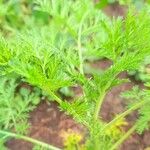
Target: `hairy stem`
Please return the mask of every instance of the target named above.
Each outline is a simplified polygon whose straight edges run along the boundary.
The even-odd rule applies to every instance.
[[[136,129],[137,125],[136,124],[128,130],[115,144],[109,149],[111,150],[115,150],[128,138]]]
[[[9,136],[10,137],[18,138],[32,143],[35,144],[36,144],[46,149],[53,150],[62,150],[58,148],[48,144],[34,139],[29,137],[17,134],[5,131],[1,130],[0,129],[0,134]]]

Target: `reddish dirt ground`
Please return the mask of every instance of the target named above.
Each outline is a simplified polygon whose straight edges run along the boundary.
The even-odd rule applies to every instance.
[[[71,129],[75,131],[76,132],[84,132],[83,129],[84,131],[83,127],[75,123],[70,117],[66,115],[58,109],[57,104],[54,102],[48,103],[50,102],[42,101],[39,105],[31,114],[30,122],[31,126],[30,132],[30,136],[36,139],[43,141],[47,143],[51,143],[51,144],[61,148],[63,147],[63,139],[61,136],[63,132],[64,131],[68,131],[66,130]],[[20,140],[14,140],[16,139],[12,140],[7,143],[9,148],[12,150],[30,150],[32,149],[32,145],[31,144]]]

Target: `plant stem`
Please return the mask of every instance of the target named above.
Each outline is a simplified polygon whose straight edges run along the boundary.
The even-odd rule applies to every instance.
[[[108,91],[108,87],[110,87],[110,85],[111,85],[113,80],[114,80],[115,77],[113,77],[106,85],[105,87],[100,93],[98,100],[97,104],[96,102],[96,108],[94,117],[96,121],[97,120],[99,116],[99,112],[101,109],[102,104],[106,94]]]
[[[109,149],[111,150],[115,150],[128,138],[136,129],[137,125],[136,124],[126,132],[122,137],[123,138],[121,138],[112,146],[113,147]]]
[[[82,49],[81,42],[82,32],[82,28],[84,21],[84,20],[86,17],[88,13],[87,13],[85,14],[84,14],[80,23],[78,34],[77,47],[78,45],[78,52],[80,64],[79,69],[81,74],[84,74],[83,67],[83,62]]]
[[[132,107],[127,110],[119,115],[107,124],[104,126],[104,130],[105,129],[110,126],[117,121],[122,118],[123,118],[131,113],[135,110],[139,108],[147,102],[148,101],[143,100],[141,101],[140,102],[136,104]]]
[[[99,116],[99,112],[104,98],[105,96],[105,92],[104,92],[100,95],[99,100],[96,104],[95,112],[94,117],[94,119],[97,120]]]
[[[79,69],[81,74],[84,74],[83,67],[83,60],[82,55],[81,42],[81,29],[79,30],[78,39],[78,52],[80,64]]]
[[[1,130],[0,129],[0,134],[7,135],[7,136],[17,138],[30,142],[34,144],[40,145],[42,147],[46,148],[50,150],[62,150],[58,148],[48,144],[34,139],[29,137],[17,134],[5,131]]]
[[[62,101],[56,94],[52,93],[54,92],[49,91],[50,96],[52,96],[60,105]],[[51,92],[51,93],[50,94],[50,92]]]
[[[45,85],[42,89],[48,93],[53,99],[54,97],[54,100],[58,102],[60,105],[62,102],[62,101],[55,93],[54,95],[54,91],[53,93],[49,88],[48,89]],[[46,88],[45,89],[45,87],[46,87]]]

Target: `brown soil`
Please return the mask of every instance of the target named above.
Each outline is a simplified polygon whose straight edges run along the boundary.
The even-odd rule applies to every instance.
[[[109,16],[113,17],[113,16],[117,17],[118,16],[125,16],[127,8],[124,7],[117,4],[118,3],[113,3],[115,4],[110,5],[105,8],[104,9],[103,11]]]
[[[57,104],[54,102],[50,102],[50,103],[46,101],[42,101],[36,109],[31,113],[30,124],[31,124],[30,135],[31,137],[51,144],[61,148],[63,147],[63,141],[62,134],[63,132],[69,130],[67,129],[72,129],[73,131],[82,133],[84,129],[81,125],[76,124],[73,119],[66,115],[58,109]],[[32,145],[29,143],[19,140],[12,139],[14,140],[10,140],[7,144],[10,149],[11,150],[30,150],[32,149]]]

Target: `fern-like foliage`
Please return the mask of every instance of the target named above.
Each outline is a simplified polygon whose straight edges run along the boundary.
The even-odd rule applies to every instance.
[[[87,121],[86,121],[88,118],[86,120],[85,116],[87,117],[89,116],[86,116],[88,111],[89,111],[88,107],[89,109],[88,105],[86,105],[84,101],[80,99],[77,100],[75,100],[71,103],[65,102],[65,101],[61,103],[60,107],[61,107],[62,110],[67,112],[69,114],[73,116],[75,120],[76,120],[80,123],[87,125]]]
[[[150,124],[150,116],[149,118],[150,114],[150,111],[149,113],[150,105],[149,107],[150,102],[148,103],[142,107],[139,111],[140,116],[137,122],[137,130],[139,134],[140,132],[140,134],[144,132],[145,130],[149,130]]]
[[[144,100],[145,102],[141,107],[138,112],[139,113],[139,117],[136,123],[137,125],[137,132],[141,134],[144,130],[148,130],[149,129],[150,119],[149,114],[150,116],[149,108],[150,110],[150,102],[149,98],[150,94],[149,90],[141,90],[137,87],[135,87],[130,91],[124,92],[122,96],[127,99],[129,100],[129,102],[128,107],[130,108],[134,106],[136,104],[134,103],[139,103]]]
[[[24,88],[20,89],[20,94],[15,94],[16,90],[16,88],[18,85],[15,79],[1,78],[0,80],[1,84],[0,89],[0,107],[1,111],[0,116],[0,127],[3,129],[8,129],[15,128],[19,133],[19,131],[24,133],[24,132],[28,126],[27,125],[27,120],[29,117],[29,112],[33,110],[35,107],[34,101],[38,101],[39,97],[33,94],[33,92],[31,95],[29,90]],[[23,129],[22,127],[25,125],[25,126]],[[24,131],[22,130],[25,129]]]
[[[19,93],[17,93],[17,90],[18,84],[15,77],[14,79],[13,79],[7,76],[5,77],[1,77],[0,80],[1,85],[0,86],[0,107],[1,111],[0,114],[0,130],[13,130],[17,133],[22,134],[27,134],[28,132],[29,126],[30,128],[28,121],[29,116],[29,112],[31,112],[40,101],[40,100],[39,96],[34,93],[31,93],[29,89],[23,88],[19,89]],[[0,135],[0,142],[1,148],[5,149],[5,147],[4,145],[8,138],[8,136],[6,136]]]
[[[53,0],[49,1],[46,0],[42,1],[37,0],[35,10],[47,12],[51,16],[49,25],[41,28],[37,27],[33,30],[23,30],[17,34],[17,37],[5,40],[1,39],[0,44],[0,76],[13,75],[18,76],[24,81],[45,91],[55,100],[59,103],[60,108],[80,123],[86,126],[89,132],[88,140],[85,144],[86,149],[107,150],[122,137],[122,134],[111,137],[113,134],[112,128],[118,130],[118,123],[116,118],[107,124],[99,115],[99,111],[106,95],[113,87],[128,81],[128,80],[117,79],[119,74],[124,71],[135,70],[140,64],[146,56],[150,54],[150,28],[148,28],[150,21],[149,11],[147,8],[138,13],[132,8],[128,13],[125,19],[121,18],[111,20],[100,11],[96,9],[92,1],[88,0],[75,1],[71,0],[69,1],[65,0],[53,2]],[[19,121],[20,122],[25,121],[28,117],[28,112],[32,110],[34,105],[32,105],[34,96],[31,93],[25,92],[25,94],[14,94],[16,86],[14,81],[10,82],[4,80],[5,91],[1,92],[2,97],[5,97],[7,103],[1,102],[0,106],[4,109],[0,118],[0,122],[4,123],[1,128],[11,128]],[[84,71],[84,63],[91,58],[106,58],[113,62],[112,64],[107,70],[100,74],[92,73],[90,78],[87,78]],[[63,100],[57,95],[57,91],[61,88],[79,86],[83,89],[83,96],[70,102]],[[147,112],[148,108],[141,105],[140,110],[141,118],[138,123],[140,124],[144,121],[143,126],[140,130],[147,128],[148,119],[142,119],[148,117]],[[9,93],[9,87],[6,83],[14,85],[14,86]],[[136,104],[140,102],[139,97],[138,100],[134,101],[133,106],[137,108]],[[4,114],[9,113],[8,118],[4,118]],[[126,112],[118,120],[124,119]],[[14,109],[7,109],[8,105],[12,108]],[[141,94],[144,99],[146,95]],[[15,126],[16,130],[21,128]],[[132,111],[130,107],[128,111]],[[15,107],[13,102],[15,102]]]

